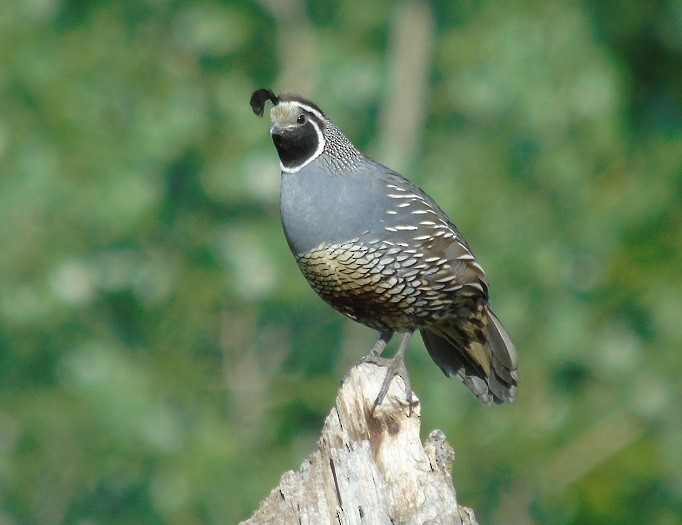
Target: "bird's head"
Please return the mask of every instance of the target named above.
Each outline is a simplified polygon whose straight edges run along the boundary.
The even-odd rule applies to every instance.
[[[295,94],[286,93],[276,96],[270,89],[260,89],[251,94],[251,107],[254,113],[259,116],[263,115],[265,104],[269,99],[273,105],[270,113],[271,121],[270,133],[279,155],[282,171],[290,173],[294,173],[314,160],[324,151],[326,143],[325,130],[329,123],[325,114],[317,105]]]

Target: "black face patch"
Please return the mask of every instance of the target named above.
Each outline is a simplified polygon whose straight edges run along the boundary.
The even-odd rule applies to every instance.
[[[272,132],[272,138],[277,150],[283,166],[287,168],[295,168],[301,165],[311,158],[318,148],[319,144],[319,138],[315,126],[309,119],[304,124],[290,128],[286,128]]]

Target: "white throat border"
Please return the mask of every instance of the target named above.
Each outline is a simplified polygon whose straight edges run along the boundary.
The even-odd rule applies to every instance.
[[[317,134],[318,140],[318,146],[314,153],[309,158],[299,165],[291,168],[285,167],[280,160],[280,167],[282,172],[291,174],[296,173],[320,156],[324,150],[326,143],[324,135],[316,120],[310,120]],[[277,105],[288,105],[299,108],[314,115],[318,119],[323,121],[327,120],[321,112],[314,108],[306,104],[296,101],[284,101]]]

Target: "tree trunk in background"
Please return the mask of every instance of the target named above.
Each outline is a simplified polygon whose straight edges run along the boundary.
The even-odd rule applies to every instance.
[[[317,450],[304,463],[298,472],[288,471],[282,477],[280,483],[262,503],[253,516],[241,525],[270,524],[300,524],[304,525],[335,524],[450,524],[477,525],[473,511],[457,505],[451,474],[454,453],[441,430],[433,430],[423,445],[420,441],[420,406],[418,402],[410,412],[402,380],[398,376],[394,379],[383,403],[372,414],[372,406],[385,376],[385,369],[369,364],[360,364],[352,369],[340,388],[335,405],[326,419]]]

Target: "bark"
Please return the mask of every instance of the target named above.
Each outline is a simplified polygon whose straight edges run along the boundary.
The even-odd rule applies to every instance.
[[[303,464],[297,472],[290,471],[283,474],[279,486],[273,490],[250,519],[241,525],[272,524],[300,524],[304,525],[337,524],[450,524],[477,525],[473,512],[457,504],[451,473],[454,452],[441,430],[433,430],[423,445],[420,440],[420,405],[414,395],[411,410],[406,398],[403,381],[398,376],[394,379],[382,404],[373,411],[372,407],[384,377],[385,369],[371,364],[360,364],[352,369],[344,380],[338,394],[335,406],[327,416],[317,449]]]

